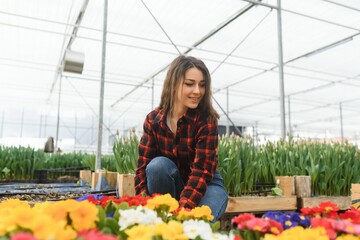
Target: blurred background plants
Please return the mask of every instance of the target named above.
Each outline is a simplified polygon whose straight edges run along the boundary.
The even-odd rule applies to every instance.
[[[219,170],[224,179],[225,186],[230,196],[248,195],[256,190],[258,184],[267,183],[275,184],[275,176],[285,176],[306,175],[311,176],[313,195],[322,195],[335,196],[350,195],[351,183],[360,183],[360,151],[358,147],[347,142],[341,143],[335,142],[329,143],[306,140],[294,140],[273,142],[269,141],[262,145],[257,144],[251,137],[240,138],[234,135],[220,137],[218,150]],[[35,170],[42,169],[83,168],[93,170],[95,165],[95,155],[81,152],[48,154],[28,147],[6,147],[0,146],[0,180],[29,180],[34,179]],[[113,146],[113,155],[103,155],[101,165],[103,169],[121,173],[135,173],[136,161],[138,157],[138,145],[139,139],[133,131],[127,136],[118,136]]]
[[[347,142],[342,143],[336,142],[328,143],[316,141],[304,140],[298,140],[280,141],[274,142],[268,141],[263,145],[256,145],[253,138],[247,137],[243,138],[233,135],[229,137],[221,136],[219,140],[219,169],[224,179],[225,184],[230,196],[238,196],[245,195],[255,190],[255,183],[274,183],[275,176],[287,176],[304,175],[311,176],[312,186],[312,195],[318,195],[337,196],[350,195],[351,183],[360,183],[360,151],[358,147]]]

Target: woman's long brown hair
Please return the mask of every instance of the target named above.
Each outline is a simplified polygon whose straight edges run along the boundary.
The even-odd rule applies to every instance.
[[[182,82],[185,76],[186,71],[192,68],[196,68],[201,71],[204,77],[205,83],[205,94],[202,99],[198,106],[199,110],[203,113],[208,114],[211,122],[216,122],[219,117],[219,115],[213,107],[211,99],[212,94],[211,91],[211,77],[209,72],[205,64],[201,60],[194,57],[181,55],[173,60],[168,71],[164,82],[163,87],[159,108],[168,113],[172,114],[174,107],[175,98],[177,95],[177,91],[179,86]]]

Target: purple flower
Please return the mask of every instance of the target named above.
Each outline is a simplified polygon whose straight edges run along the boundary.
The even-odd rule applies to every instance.
[[[283,219],[285,216],[285,214],[281,212],[275,211],[271,211],[267,212],[261,217],[266,218],[267,218],[280,222],[280,219]]]
[[[83,195],[83,196],[76,199],[76,201],[82,201],[92,199],[90,200],[96,201],[101,200],[103,197],[103,195],[91,194],[87,194]]]

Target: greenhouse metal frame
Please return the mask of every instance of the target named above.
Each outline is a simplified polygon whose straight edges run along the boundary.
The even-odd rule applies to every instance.
[[[305,0],[301,1],[283,0],[256,1],[252,0],[186,0],[182,1],[150,0],[93,1],[81,0],[0,0],[0,72],[1,76],[0,101],[0,145],[28,145],[41,148],[48,137],[53,136],[56,140],[56,145],[66,151],[79,150],[91,152],[97,150],[98,138],[104,151],[111,151],[112,144],[118,135],[127,135],[131,130],[141,135],[143,119],[159,102],[163,82],[169,64],[179,53],[202,58],[212,74],[213,103],[220,116],[220,126],[234,125],[240,127],[242,135],[248,134],[260,140],[287,137],[321,139],[332,141],[348,141],[359,145],[360,127],[360,2],[355,0]],[[64,57],[67,50],[84,56],[81,72],[64,71]]]

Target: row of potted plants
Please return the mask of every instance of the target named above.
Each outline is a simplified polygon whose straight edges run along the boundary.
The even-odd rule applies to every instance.
[[[210,209],[206,206],[198,207],[191,210],[180,208],[178,202],[167,194],[166,195],[123,197],[119,199],[114,196],[87,195],[77,200],[70,199],[63,201],[37,203],[32,207],[26,202],[15,199],[11,199],[0,203],[0,240],[27,240],[60,239],[92,240],[139,239],[157,240],[166,239],[172,240],[193,239],[197,240],[226,239],[243,240],[306,239],[330,239],[345,240],[360,239],[360,210],[353,208],[345,212],[340,213],[338,207],[330,202],[325,202],[314,208],[303,208],[300,213],[267,212],[261,217],[246,213],[238,215],[232,219],[233,229],[227,232],[219,231],[219,222],[212,223],[213,217]]]
[[[311,177],[311,183],[312,195],[342,196],[346,196],[350,195],[351,183],[360,183],[360,149],[355,145],[350,144],[347,142],[341,143],[335,142],[331,143],[309,140],[297,140],[291,139],[287,141],[282,140],[275,142],[268,141],[263,145],[258,145],[251,137],[243,138],[233,135],[229,137],[222,136],[219,141],[218,155],[219,159],[219,169],[223,176],[226,188],[231,196],[238,196],[245,195],[249,192],[254,191],[254,185],[257,183],[273,183],[276,176],[296,176],[305,175]]]
[[[288,176],[305,175],[311,177],[313,195],[342,196],[350,195],[351,183],[360,183],[360,151],[358,147],[347,143],[329,143],[306,140],[294,140],[273,142],[269,141],[263,145],[259,145],[250,137],[243,138],[233,135],[220,137],[218,150],[219,170],[223,176],[225,185],[230,196],[242,196],[254,191],[256,184],[269,183],[274,184],[276,176]],[[0,179],[34,179],[34,170],[44,168],[82,167],[94,170],[95,164],[95,154],[69,153],[47,155],[40,150],[30,148],[18,147],[6,148],[0,146]],[[119,173],[134,173],[138,154],[138,145],[139,139],[133,132],[128,136],[119,136],[113,147],[113,155],[102,156],[102,168]]]

